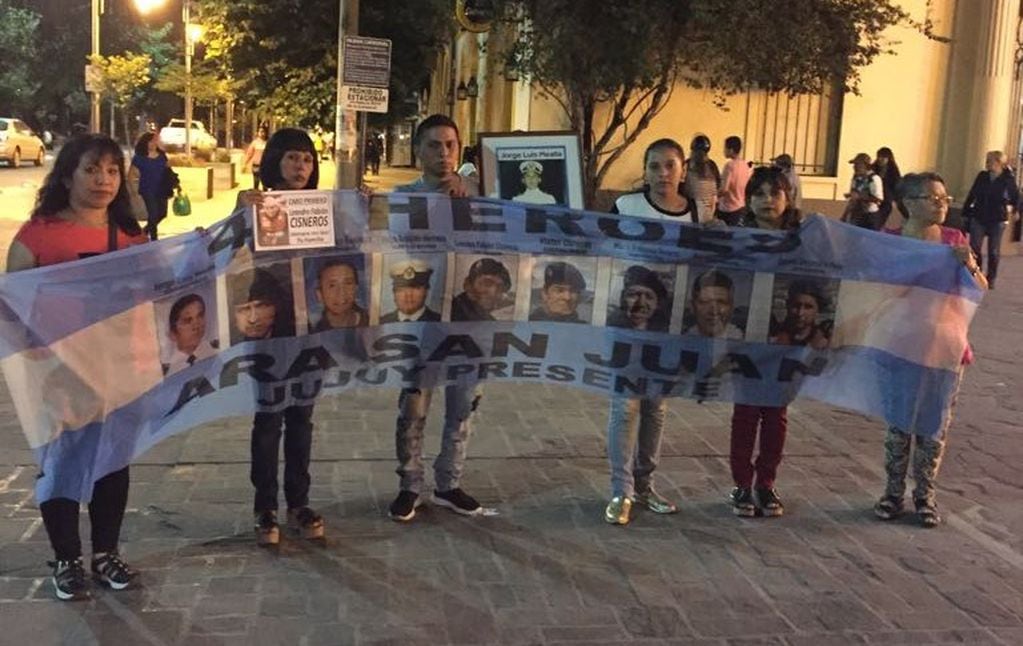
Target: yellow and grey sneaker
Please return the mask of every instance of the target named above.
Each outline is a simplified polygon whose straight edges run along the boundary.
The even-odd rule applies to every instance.
[[[637,493],[635,497],[636,503],[645,506],[651,511],[658,514],[673,514],[679,511],[678,505],[663,497],[652,488],[644,492]]]
[[[632,500],[625,496],[615,496],[609,502],[604,513],[604,520],[610,524],[621,525],[627,525],[630,521],[630,515],[632,504]]]
[[[307,506],[294,509],[289,509],[287,513],[288,519],[288,527],[302,538],[307,539],[316,539],[323,538],[325,534],[325,525],[322,516],[317,513]]]

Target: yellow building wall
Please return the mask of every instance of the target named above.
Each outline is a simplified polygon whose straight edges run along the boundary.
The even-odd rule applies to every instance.
[[[946,124],[948,82],[953,46],[931,40],[909,27],[897,27],[889,30],[887,36],[899,42],[894,47],[896,54],[879,56],[871,65],[861,71],[860,96],[847,94],[845,98],[840,139],[838,173],[839,196],[844,193],[851,179],[852,170],[847,161],[860,152],[866,152],[873,157],[880,146],[891,147],[902,173],[927,170],[943,172],[939,165],[939,148],[948,128],[966,129],[968,124]],[[956,0],[934,0],[931,15],[937,35],[952,35]],[[925,0],[905,0],[900,4],[915,18],[924,19]]]
[[[839,141],[837,175],[828,177],[804,177],[803,188],[805,197],[823,199],[841,199],[851,179],[851,166],[846,162],[859,152],[867,152],[873,157],[879,146],[891,147],[903,172],[936,169],[945,121],[951,46],[928,39],[913,28],[899,26],[888,31],[895,54],[881,55],[868,67],[861,70],[860,95],[847,94],[844,100]],[[723,139],[728,136],[755,132],[763,111],[763,95],[757,93],[729,96],[723,108],[714,104],[714,94],[708,91],[679,86],[674,91],[667,105],[610,169],[602,184],[603,189],[624,190],[637,186],[641,180],[643,152],[648,144],[662,137],[674,138],[688,150],[691,138],[699,132],[708,135],[712,142],[711,158],[723,165]],[[562,129],[568,126],[562,110],[552,100],[540,98],[534,90],[530,123],[530,130]],[[934,0],[930,15],[938,35],[951,35],[957,0]],[[906,0],[900,4],[915,18],[921,20],[926,17],[926,0]],[[746,148],[750,159],[767,159],[772,151],[760,151],[760,142],[748,141]],[[794,111],[790,119],[794,128],[796,117]],[[607,115],[598,113],[598,123]]]

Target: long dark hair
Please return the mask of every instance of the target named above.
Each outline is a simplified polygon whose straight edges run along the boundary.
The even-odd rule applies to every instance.
[[[715,162],[709,158],[709,152],[711,149],[711,141],[705,134],[697,134],[693,138],[690,144],[691,156],[687,164],[689,172],[702,179],[712,177],[719,188],[720,186],[720,172]],[[704,155],[697,155],[695,151],[703,151]]]
[[[283,186],[284,182],[280,169],[281,162],[286,152],[291,151],[309,152],[313,159],[313,170],[304,189],[316,189],[318,185],[319,171],[318,160],[319,156],[310,137],[305,131],[295,128],[282,128],[273,133],[266,145],[260,165],[259,176],[264,186],[273,189],[279,189]]]
[[[799,210],[794,207],[794,189],[787,176],[782,169],[775,167],[762,166],[755,168],[746,186],[745,198],[748,205],[753,195],[764,183],[768,184],[773,192],[779,191],[784,192],[787,201],[786,208],[781,217],[779,223],[779,229],[795,229],[803,219]],[[749,210],[747,215],[755,221],[755,214]]]
[[[144,158],[148,156],[148,143],[157,136],[155,132],[144,132],[137,140],[134,150],[134,154]],[[157,147],[158,156],[166,156],[165,152],[158,144]]]
[[[121,180],[116,195],[107,208],[109,218],[124,234],[133,236],[141,234],[141,228],[133,214],[126,185],[125,162],[124,154],[118,143],[105,134],[80,134],[68,140],[61,149],[38,194],[36,203],[31,215],[32,218],[53,217],[70,206],[70,187],[74,173],[83,158],[90,157],[98,160],[109,156],[118,166]]]
[[[681,145],[673,139],[667,138],[661,138],[651,143],[645,150],[643,159],[644,171],[644,176],[643,187],[645,191],[649,191],[649,185],[647,185],[645,179],[646,167],[651,153],[657,151],[672,151],[678,156],[681,163],[682,169],[684,172],[687,161],[685,152]],[[681,183],[678,188],[679,193],[683,194],[683,187]]]
[[[898,183],[902,176],[899,168],[892,151],[889,147],[880,147],[877,151],[872,168],[874,172],[882,176],[883,181],[888,182],[889,185],[893,187]],[[876,160],[882,156],[887,158],[888,162],[883,170]]]

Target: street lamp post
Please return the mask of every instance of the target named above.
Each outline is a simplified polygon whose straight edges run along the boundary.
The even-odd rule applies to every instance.
[[[101,4],[102,0],[92,0],[91,5],[91,49],[92,57],[89,64],[94,66],[94,62],[100,54],[100,17],[103,10]],[[100,131],[100,93],[95,89],[91,92],[90,103],[90,122],[89,126],[90,132],[97,133]]]
[[[185,132],[185,155],[190,158],[192,153],[191,140],[192,118],[193,108],[191,71],[195,42],[201,38],[202,29],[200,25],[191,23],[190,16],[190,0],[182,0],[182,15],[185,51],[185,101],[184,110]],[[166,0],[135,0],[136,8],[142,13],[146,13],[153,9],[166,3]],[[98,53],[98,20],[94,20],[94,53]],[[100,0],[92,0],[95,12],[95,7]],[[96,103],[98,111],[98,96],[96,96]]]
[[[191,159],[192,154],[191,137],[193,104],[192,97],[192,80],[191,69],[194,50],[194,43],[190,18],[190,0],[183,0],[182,14],[185,43],[185,103],[184,108],[185,130],[185,152],[186,158]]]

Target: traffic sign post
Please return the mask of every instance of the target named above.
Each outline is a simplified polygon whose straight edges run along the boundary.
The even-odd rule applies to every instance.
[[[343,42],[344,57],[340,98],[344,109],[360,112],[360,139],[359,152],[360,178],[363,170],[367,132],[365,112],[385,113],[388,111],[391,53],[392,42],[388,39],[384,39],[352,35],[345,35]]]

